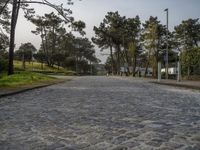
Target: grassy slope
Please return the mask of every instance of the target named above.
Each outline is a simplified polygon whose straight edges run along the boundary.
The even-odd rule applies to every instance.
[[[35,62],[34,61],[32,66],[32,63],[30,63],[26,62],[26,70],[29,71],[39,71],[50,72],[55,73],[60,72],[62,73],[63,71],[63,73],[67,71],[68,70],[63,69],[65,68],[59,67],[59,71],[58,68],[57,66],[52,67],[48,67],[48,66],[44,64],[43,66],[43,70],[41,67],[41,63]],[[22,66],[22,62],[20,61],[14,61],[14,66],[16,70],[23,70]]]
[[[73,71],[67,70],[61,67],[60,66],[58,71],[58,66],[54,65],[53,67],[50,67],[44,64],[43,63],[43,68],[42,70],[41,63],[35,62],[34,61],[32,66],[32,63],[30,63],[26,62],[26,69],[24,70],[28,71],[41,73],[46,74],[62,74],[71,76],[75,75],[75,72]],[[16,71],[24,71],[22,66],[22,62],[20,61],[14,61],[14,67]]]
[[[0,88],[18,87],[22,86],[35,84],[42,83],[55,80],[54,78],[41,74],[37,73],[25,72],[21,72],[10,76],[4,75],[0,78]]]
[[[29,86],[35,84],[45,83],[57,80],[59,79],[52,78],[44,74],[59,74],[61,73],[67,75],[74,75],[74,72],[72,71],[68,71],[65,69],[61,67],[59,67],[59,71],[57,66],[52,67],[48,67],[48,66],[44,64],[43,66],[43,70],[41,67],[41,63],[34,62],[33,65],[30,63],[26,62],[26,70],[24,71],[22,67],[22,62],[20,61],[14,61],[15,74],[10,76],[7,76],[7,73],[1,73],[0,76],[0,89],[5,88],[15,88],[23,86]]]

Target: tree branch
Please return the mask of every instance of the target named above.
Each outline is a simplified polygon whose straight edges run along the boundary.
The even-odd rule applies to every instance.
[[[0,16],[1,15],[6,7],[10,0],[7,0],[5,4],[0,12]]]
[[[68,22],[72,22],[73,21],[69,18],[67,18],[62,9],[62,8],[62,4],[61,6],[55,6],[57,5],[52,4],[49,2],[45,0],[43,2],[35,1],[22,1],[19,3],[24,4],[40,4],[49,6],[54,9]],[[60,7],[61,7],[60,9],[59,7]]]

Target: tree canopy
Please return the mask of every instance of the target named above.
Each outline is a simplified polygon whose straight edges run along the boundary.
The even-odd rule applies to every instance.
[[[148,20],[143,23],[141,23],[139,16],[131,18],[126,18],[125,16],[121,16],[118,12],[108,12],[103,20],[98,27],[94,26],[95,37],[92,38],[92,41],[101,48],[102,52],[104,50],[110,49],[110,55],[106,63],[106,67],[109,72],[119,73],[121,68],[125,68],[127,73],[130,74],[130,67],[134,76],[138,70],[139,72],[138,68],[145,68],[146,75],[148,68],[152,68],[153,72],[152,73],[155,78],[157,75],[157,65],[160,60],[162,63],[162,67],[166,67],[166,61],[167,47],[169,50],[168,54],[169,56],[170,67],[175,67],[178,59],[177,49],[182,52],[183,58],[182,56],[181,60],[185,67],[187,66],[188,72],[192,72],[192,70],[198,70],[197,64],[195,69],[192,69],[194,65],[193,61],[191,59],[191,65],[184,62],[190,62],[188,57],[192,58],[194,55],[198,56],[198,52],[195,48],[199,49],[200,37],[200,30],[199,19],[189,19],[184,21],[179,25],[174,28],[174,31],[170,32],[165,25],[161,24],[161,23],[157,17],[150,16]],[[194,59],[196,64],[198,62]]]

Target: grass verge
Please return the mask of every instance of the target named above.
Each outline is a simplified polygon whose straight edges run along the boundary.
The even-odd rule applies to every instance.
[[[56,78],[50,77],[42,74],[30,72],[20,72],[9,76],[5,75],[3,75],[0,79],[0,86],[1,90],[3,87],[3,89],[8,88],[15,88],[23,86],[30,86],[32,85],[46,83],[51,82],[57,80]]]

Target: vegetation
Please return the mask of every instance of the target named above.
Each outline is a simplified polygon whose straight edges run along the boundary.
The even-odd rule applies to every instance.
[[[187,50],[182,53],[181,57],[182,67],[183,65],[182,70],[182,71],[184,75],[187,75],[187,78],[191,78],[191,76],[193,76],[200,75],[200,48],[192,48],[194,49]]]
[[[78,73],[85,73],[85,75],[88,71],[89,66],[92,61],[94,63],[98,62],[98,61],[95,55],[94,47],[88,38],[76,37],[71,33],[67,33],[65,28],[63,28],[63,20],[53,13],[49,13],[51,14],[46,14],[43,16],[39,16],[30,19],[32,23],[36,25],[36,30],[31,32],[37,35],[40,35],[42,43],[41,44],[40,50],[36,53],[34,55],[35,59],[41,63],[45,63],[49,66],[58,65],[56,66],[61,66],[65,68],[69,68],[74,71]],[[76,30],[81,27],[86,26],[80,22],[76,25],[76,29],[73,27]],[[84,35],[84,32],[81,31],[80,34]],[[82,64],[85,64],[85,66],[81,67]]]
[[[33,60],[40,62],[42,67],[47,64],[49,68],[53,68],[55,66],[59,68],[64,68],[67,70],[72,70],[70,73],[66,72],[66,74],[74,74],[74,70],[77,73],[86,74],[90,71],[92,66],[91,64],[99,61],[95,55],[94,47],[91,42],[87,38],[81,37],[75,37],[71,32],[67,34],[67,29],[71,28],[70,30],[74,31],[79,32],[82,37],[86,34],[83,30],[85,27],[85,23],[81,21],[74,21],[71,10],[63,8],[62,5],[56,5],[49,2],[47,0],[43,1],[37,1],[13,0],[11,4],[13,5],[11,17],[7,7],[7,1],[1,2],[1,6],[3,11],[3,15],[2,19],[6,20],[0,24],[5,30],[10,28],[10,42],[1,43],[3,51],[9,46],[9,57],[5,58],[1,61],[4,66],[0,68],[0,70],[4,70],[8,65],[8,73],[9,75],[14,73],[13,62],[14,58],[23,62],[23,70],[26,70],[27,61],[29,63]],[[36,27],[35,31],[32,31],[33,34],[40,35],[42,43],[40,49],[38,50],[30,43],[24,43],[14,52],[14,36],[17,20],[19,8],[23,10],[28,21],[32,22]],[[36,16],[35,13],[34,8],[29,8],[29,3],[35,3],[44,5],[48,5],[57,11],[59,15],[57,15],[53,12],[42,16]],[[6,65],[4,60],[9,60],[9,63]],[[69,0],[68,3],[70,6],[73,2]],[[45,71],[43,68],[41,72],[49,72],[49,70]],[[2,35],[0,39],[6,39]],[[11,23],[11,26],[8,25]]]
[[[176,42],[176,47],[178,47],[182,52],[181,56],[182,70],[184,76],[187,76],[188,80],[189,78],[190,80],[191,76],[200,76],[200,54],[200,45],[199,47],[200,39],[200,26],[199,19],[189,19],[188,20],[184,20],[181,24],[175,27],[174,38],[175,36]]]
[[[18,60],[22,60],[23,64],[23,69],[26,69],[26,61],[30,62],[29,63],[29,65],[32,60],[33,62],[32,58],[33,60],[33,54],[38,50],[30,43],[24,43],[26,44],[21,44],[21,47],[20,45],[19,50],[15,51],[15,59]]]
[[[85,23],[84,23],[81,21],[74,21],[73,17],[69,16],[73,13],[72,12],[70,9],[65,9],[62,4],[58,5],[53,4],[49,2],[46,0],[27,1],[25,0],[15,0],[9,1],[4,0],[6,1],[1,1],[1,5],[2,9],[1,13],[2,13],[6,12],[7,4],[10,3],[12,4],[12,12],[10,24],[11,24],[10,29],[10,33],[9,52],[9,58],[8,71],[8,75],[10,75],[14,73],[13,64],[14,56],[15,38],[15,31],[17,23],[19,12],[19,11],[21,8],[23,9],[25,13],[25,17],[29,20],[31,20],[34,15],[35,12],[33,8],[29,8],[29,4],[35,3],[36,4],[40,4],[49,6],[56,10],[63,19],[62,22],[63,22],[67,25],[72,27],[75,31],[79,31],[82,34],[84,34],[83,28],[85,27]],[[66,4],[70,5],[74,3],[70,0],[68,0],[68,3]],[[55,27],[53,22],[52,26]],[[54,41],[55,43],[55,39],[54,37]],[[55,37],[55,36],[56,35],[52,36]]]
[[[67,70],[61,67],[58,68],[58,66],[54,66],[50,67],[47,65],[42,64],[37,62],[31,62],[26,64],[26,68],[24,70],[23,66],[23,62],[21,61],[14,61],[14,67],[16,71],[24,71],[35,72],[51,74],[61,73],[63,74],[67,73]]]
[[[176,67],[176,64],[179,59],[178,57],[178,53],[182,53],[180,58],[182,66],[182,71],[183,75],[188,77],[192,75],[200,75],[199,60],[200,27],[199,19],[189,19],[184,21],[179,25],[175,27],[173,32],[168,31],[166,26],[161,24],[157,17],[150,16],[150,18],[142,24],[140,20],[139,16],[132,18],[126,18],[125,16],[121,16],[118,12],[108,12],[103,20],[98,27],[94,26],[95,37],[92,38],[93,42],[99,46],[102,51],[108,49],[110,50],[110,55],[107,60],[106,65],[106,69],[111,73],[115,74],[119,74],[121,68],[123,67],[126,69],[127,75],[131,74],[135,76],[138,67],[142,68],[146,68],[145,76],[149,67],[153,69],[153,77],[157,77],[157,65],[159,61],[162,62],[162,68],[166,67],[166,49],[169,48],[169,67]],[[132,66],[132,71],[130,71],[130,66]]]
[[[35,84],[39,84],[54,80],[54,78],[46,76],[46,75],[39,74],[37,73],[24,72],[21,72],[17,73],[13,75],[9,76],[5,75],[1,76],[0,81],[0,88],[13,88],[21,86],[25,86],[30,85],[28,86]]]
[[[84,37],[86,24],[81,21],[75,21],[72,15],[72,11],[69,9],[65,9],[62,4],[58,5],[50,3],[46,0],[37,0],[33,1],[19,0],[14,0],[10,1],[4,0],[0,2],[0,72],[4,72],[7,67],[9,75],[14,73],[13,63],[14,59],[23,62],[22,68],[16,67],[17,70],[29,70],[31,62],[39,62],[41,67],[40,70],[32,68],[32,71],[45,72],[44,66],[51,68],[57,67],[57,70],[64,68],[71,71],[72,74],[89,74],[96,72],[94,65],[91,65],[99,62],[95,55],[94,45],[92,43],[89,39]],[[106,64],[106,68],[108,72],[119,75],[123,66],[126,70],[127,75],[131,75],[135,76],[139,70],[137,68],[145,68],[145,76],[146,76],[148,68],[153,68],[153,77],[157,77],[157,65],[160,60],[162,63],[162,68],[166,67],[166,61],[167,47],[169,50],[169,67],[175,67],[178,60],[180,60],[182,65],[182,71],[183,75],[188,77],[196,75],[200,75],[199,70],[199,59],[200,27],[199,19],[192,19],[184,20],[181,24],[176,26],[172,32],[169,31],[166,26],[162,24],[157,17],[150,16],[149,19],[142,23],[139,16],[128,18],[126,16],[122,16],[117,12],[108,12],[100,25],[94,27],[95,36],[92,39],[93,43],[99,46],[102,51],[109,49],[110,56],[108,58]],[[36,28],[32,33],[36,35],[40,36],[42,42],[38,50],[30,43],[23,43],[14,53],[15,39],[15,31],[19,9],[23,10],[27,20],[34,24]],[[34,9],[28,6],[32,3],[50,6],[58,12],[58,15],[53,12],[42,16],[36,16]],[[74,36],[68,29],[78,32],[80,37]],[[13,5],[11,13],[9,10],[8,4]],[[72,0],[68,0],[69,5],[73,4]],[[181,53],[179,58],[177,49]],[[5,50],[9,48],[9,53]],[[9,33],[11,37],[7,37]]]
[[[9,27],[10,23],[9,21],[10,13],[7,6],[5,2],[0,2],[0,32],[1,30],[0,35],[0,73],[6,70],[7,70],[8,64],[8,54],[6,50],[7,47],[8,49],[9,40],[7,34],[9,31]]]

